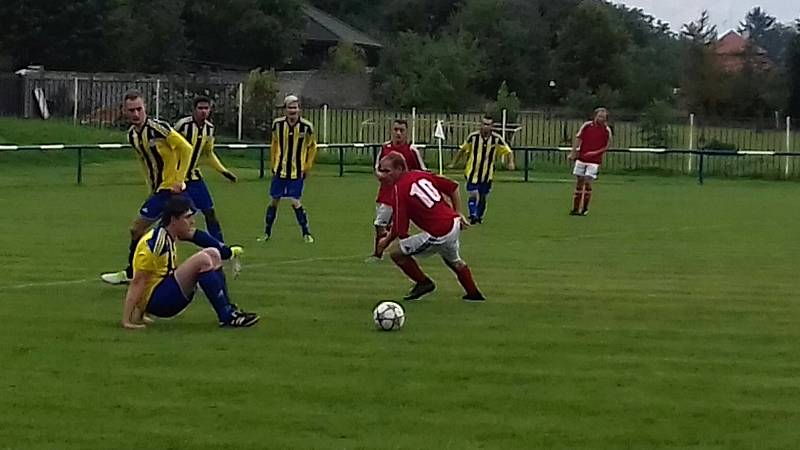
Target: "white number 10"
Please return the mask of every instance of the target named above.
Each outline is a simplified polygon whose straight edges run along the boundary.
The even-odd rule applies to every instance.
[[[412,184],[410,192],[410,195],[415,196],[428,208],[433,207],[435,203],[441,201],[441,194],[428,179],[420,179]]]

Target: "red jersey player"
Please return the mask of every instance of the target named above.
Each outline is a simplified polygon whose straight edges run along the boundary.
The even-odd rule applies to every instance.
[[[380,160],[392,152],[397,152],[405,158],[408,170],[428,170],[418,150],[407,142],[407,133],[408,125],[405,119],[395,119],[392,125],[392,139],[383,145],[380,153],[375,163],[375,175],[381,180],[378,170]],[[381,182],[376,201],[375,234],[374,251],[372,255],[367,258],[367,262],[374,262],[382,259],[382,251],[378,251],[378,241],[384,236],[391,221],[394,201],[394,190],[391,183]]]
[[[569,214],[573,215],[587,215],[592,192],[592,185],[597,176],[600,165],[604,154],[608,149],[611,143],[612,133],[607,125],[608,113],[607,109],[600,107],[595,110],[594,120],[585,122],[577,133],[573,147],[568,159],[575,162],[573,173],[577,178],[576,187],[573,198],[573,207]]]
[[[435,284],[421,269],[413,256],[431,253],[438,253],[446,264],[456,275],[460,284],[464,287],[466,293],[462,298],[466,301],[484,301],[485,299],[474,283],[470,269],[461,258],[459,252],[459,240],[461,228],[467,226],[467,220],[457,212],[460,208],[460,200],[458,184],[450,179],[422,171],[409,171],[402,155],[392,152],[380,160],[378,170],[382,179],[394,185],[395,200],[394,209],[394,221],[390,232],[378,242],[378,249],[383,252],[396,238],[400,238],[399,243],[390,248],[390,256],[397,266],[416,283],[404,299],[411,301],[435,290]],[[422,232],[409,236],[410,221],[414,223]]]

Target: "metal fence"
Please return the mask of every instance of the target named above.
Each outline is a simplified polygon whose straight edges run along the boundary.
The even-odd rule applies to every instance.
[[[45,96],[50,114],[57,118],[72,120],[77,124],[114,127],[124,127],[121,111],[121,100],[125,91],[134,88],[142,91],[148,102],[150,115],[173,121],[190,113],[193,99],[200,94],[211,96],[215,104],[213,119],[219,133],[229,139],[265,141],[268,124],[257,123],[242,110],[244,102],[242,83],[213,82],[201,77],[130,77],[126,79],[114,79],[87,77],[51,77],[44,72],[23,77],[12,75],[0,75],[0,114],[35,118],[40,112],[31,92],[38,88]],[[691,116],[670,118],[661,128],[659,136],[654,139],[653,130],[643,127],[642,116],[613,116],[611,126],[614,132],[614,148],[659,147],[663,148],[800,152],[800,133],[793,131],[790,118],[777,116],[769,119],[723,120],[715,122],[707,118]],[[410,120],[413,143],[431,143],[433,129],[438,121],[443,121],[446,137],[445,144],[458,145],[476,128],[481,116],[478,112],[448,113],[370,109],[351,109],[331,108],[304,109],[303,114],[316,125],[321,142],[381,142],[389,139],[392,119],[400,117]],[[584,119],[560,115],[553,111],[527,111],[519,114],[514,121],[496,118],[499,130],[504,132],[513,147],[549,147],[568,146]],[[282,114],[281,109],[273,109],[273,117]]]
[[[772,179],[800,180],[800,153],[757,151],[719,151],[672,149],[614,149],[607,154],[603,166],[603,174],[628,174],[638,172],[663,175],[682,175],[695,177],[701,185],[707,177],[746,177]],[[551,147],[525,147],[514,150],[518,170],[506,174],[498,172],[502,177],[527,181],[538,174],[562,173],[567,175],[570,171],[570,163],[566,160],[567,148]],[[339,177],[349,172],[370,172],[382,144],[349,144],[320,144],[319,162],[338,165]],[[83,180],[84,152],[91,150],[115,151],[131,148],[126,144],[65,145],[60,144],[28,146],[0,145],[0,153],[9,152],[75,151],[76,181],[80,185]],[[218,152],[235,152],[253,162],[258,168],[260,178],[264,178],[268,171],[268,160],[269,146],[265,144],[252,144],[235,143],[217,145]],[[438,167],[439,156],[437,147],[420,145],[423,157],[430,168]],[[457,146],[442,146],[445,163],[451,160]]]

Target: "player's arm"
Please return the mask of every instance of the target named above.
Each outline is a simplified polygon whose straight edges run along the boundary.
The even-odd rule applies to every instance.
[[[225,167],[214,150],[214,146],[215,140],[213,136],[209,136],[207,139],[202,151],[208,164],[227,179],[233,182],[237,181],[236,175]]]
[[[457,164],[461,161],[462,157],[469,152],[471,146],[468,142],[464,142],[460,147],[458,152],[455,154],[453,159],[447,167],[450,169],[455,168]]]
[[[281,126],[283,125],[277,122],[273,122],[271,133],[270,157],[271,163],[271,170],[273,174],[278,166],[278,161],[280,150],[279,134],[277,130],[277,126]]]
[[[122,326],[127,329],[140,329],[146,326],[142,321],[143,311],[136,306],[144,302],[142,302],[146,287],[148,282],[153,275],[149,272],[145,271],[134,271],[134,276],[127,290],[123,309]]]
[[[312,128],[308,134],[304,145],[306,145],[306,155],[305,168],[304,173],[310,171],[314,164],[316,159],[317,151],[317,145],[316,136]]]
[[[177,157],[177,169],[171,184],[177,187],[173,189],[179,192],[186,188],[184,182],[187,178],[193,149],[190,143],[177,131],[172,128],[166,136],[166,141],[169,146],[175,153]],[[182,189],[177,189],[178,184],[182,185]]]
[[[512,150],[508,144],[504,140],[500,140],[501,144],[498,152],[500,156],[506,158],[506,165],[507,169],[512,171],[515,170],[515,161],[514,154]]]
[[[573,145],[570,153],[568,157],[568,161],[576,161],[578,154],[578,150],[582,142],[582,135],[585,128],[589,122],[585,122],[581,127],[575,137],[573,141]]]

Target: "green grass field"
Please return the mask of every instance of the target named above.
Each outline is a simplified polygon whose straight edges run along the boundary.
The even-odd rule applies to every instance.
[[[227,239],[246,246],[244,273],[229,286],[236,302],[263,315],[262,323],[248,330],[220,330],[202,293],[182,316],[133,333],[118,327],[124,289],[101,284],[98,273],[122,267],[127,249],[127,229],[146,193],[133,160],[88,161],[84,186],[74,186],[74,169],[63,161],[0,155],[0,236],[4,273],[0,280],[0,449],[244,449],[285,448],[500,449],[795,449],[800,439],[800,384],[800,355],[796,282],[797,247],[793,229],[799,218],[794,200],[800,189],[795,183],[714,180],[701,188],[688,178],[607,176],[597,183],[591,216],[568,217],[572,183],[559,175],[536,183],[497,182],[485,224],[464,232],[462,250],[489,302],[479,305],[462,303],[458,283],[437,258],[422,260],[423,267],[439,283],[436,293],[407,306],[406,328],[390,334],[373,330],[370,311],[377,300],[401,298],[410,284],[392,264],[365,265],[362,261],[371,249],[375,181],[365,174],[336,177],[331,167],[321,166],[308,180],[305,201],[317,243],[304,244],[288,204],[281,207],[273,241],[258,245],[268,185],[250,165],[238,169],[242,182],[233,185],[207,173]],[[182,245],[182,257],[193,249]]]

